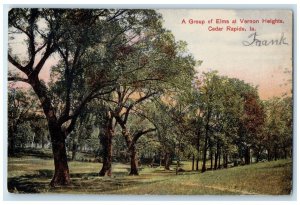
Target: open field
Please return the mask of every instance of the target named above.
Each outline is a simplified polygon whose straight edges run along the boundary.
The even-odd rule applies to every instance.
[[[184,171],[175,176],[175,171],[165,171],[162,167],[150,168],[142,165],[139,176],[128,176],[129,165],[117,163],[113,165],[113,177],[98,177],[97,174],[101,167],[101,163],[77,162],[69,162],[71,173],[72,185],[67,187],[60,187],[52,188],[48,186],[53,173],[53,161],[50,159],[43,159],[33,156],[25,156],[17,158],[8,158],[8,191],[15,193],[65,193],[76,194],[80,193],[89,194],[138,194],[169,195],[176,194],[181,195],[185,194],[190,195],[206,195],[210,194],[243,195],[251,194],[270,195],[285,195],[290,194],[291,190],[292,170],[292,164],[291,160],[281,160],[270,162],[263,162],[255,164],[214,171],[208,171],[204,173],[194,171]],[[183,167],[187,170],[190,165],[188,162],[184,162]]]

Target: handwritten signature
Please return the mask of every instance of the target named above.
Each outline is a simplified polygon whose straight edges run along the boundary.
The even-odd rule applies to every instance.
[[[260,46],[258,47],[265,46],[282,45],[290,45],[286,42],[287,40],[287,38],[286,38],[284,33],[281,33],[281,37],[276,39],[261,39],[257,36],[260,36],[255,32],[248,36],[248,40],[242,42],[243,45],[246,46]]]

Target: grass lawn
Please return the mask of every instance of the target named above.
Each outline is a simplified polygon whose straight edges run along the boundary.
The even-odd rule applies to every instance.
[[[292,164],[291,160],[281,160],[270,162],[263,162],[255,164],[214,171],[208,171],[204,173],[188,171],[179,173],[179,175],[175,175],[175,171],[166,171],[162,168],[151,168],[144,166],[141,170],[139,176],[128,176],[129,165],[113,163],[113,177],[98,177],[97,174],[101,167],[101,163],[79,162],[69,162],[69,166],[72,180],[72,186],[51,188],[48,185],[53,174],[53,161],[50,159],[43,159],[32,156],[24,156],[17,158],[8,158],[8,191],[15,193],[65,193],[76,194],[80,193],[89,194],[128,194],[179,195],[244,195],[252,194],[257,195],[285,195],[290,194],[291,190],[292,170]],[[188,162],[184,167],[188,170]]]

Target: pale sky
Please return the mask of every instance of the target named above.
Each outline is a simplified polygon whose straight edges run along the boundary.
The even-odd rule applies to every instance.
[[[171,30],[177,40],[183,40],[187,42],[189,50],[197,60],[203,60],[202,66],[196,68],[199,73],[210,70],[218,70],[220,74],[241,79],[258,87],[259,94],[262,99],[267,99],[273,96],[279,96],[286,91],[290,93],[291,87],[291,82],[284,86],[287,80],[292,78],[292,74],[284,74],[285,69],[292,71],[292,13],[287,10],[223,10],[193,9],[163,9],[158,11],[162,14],[164,21],[164,27]],[[247,38],[254,32],[258,33],[256,39],[263,40],[280,40],[282,33],[286,39],[285,41],[289,45],[249,46],[244,46],[242,42],[247,41],[252,42],[253,38]],[[242,26],[246,28],[246,31],[236,32],[224,31],[228,25],[233,27]],[[285,23],[273,24],[262,23],[262,19],[281,19]],[[240,19],[258,19],[260,23],[252,24],[244,24],[240,23]],[[208,26],[217,27],[224,27],[222,31],[209,31]],[[216,19],[229,20],[230,24],[216,24]],[[194,24],[188,23],[190,19],[197,20],[200,22],[204,20],[205,24]],[[249,26],[256,28],[256,31],[250,31]],[[234,19],[238,20],[235,25],[230,22]],[[208,24],[209,19],[213,19],[213,24]],[[181,23],[184,18],[186,24]]]
[[[157,11],[163,15],[164,23],[164,27],[171,30],[177,40],[182,40],[187,42],[189,51],[194,55],[195,59],[203,61],[203,63],[195,69],[200,73],[204,71],[214,70],[218,70],[220,74],[241,79],[258,87],[259,94],[262,99],[267,99],[273,96],[280,96],[285,92],[290,92],[291,88],[291,81],[286,85],[288,79],[291,79],[291,73],[284,75],[284,70],[292,71],[292,13],[287,10],[231,10],[187,9],[161,9]],[[286,39],[285,41],[289,45],[249,46],[243,46],[242,41],[252,41],[248,36],[256,31],[249,31],[249,26],[256,27],[257,39],[265,40],[280,40],[282,33]],[[284,24],[241,24],[239,19],[279,19],[283,20]],[[49,82],[50,68],[53,64],[56,64],[59,57],[54,54],[46,63],[39,76],[42,79]],[[246,27],[247,31],[236,32],[222,31],[207,31],[210,25],[214,27],[224,27],[224,31],[227,25],[235,27],[240,26]],[[23,41],[22,36],[10,41],[11,45],[18,56],[26,55],[22,48],[26,45],[19,43]],[[216,24],[216,19],[229,20],[230,24]],[[190,19],[196,20],[200,22],[205,20],[205,24],[189,24]],[[238,21],[234,26],[231,22],[234,18]],[[207,23],[213,18],[213,24]],[[183,18],[187,24],[182,24]],[[24,86],[22,82],[20,86]]]

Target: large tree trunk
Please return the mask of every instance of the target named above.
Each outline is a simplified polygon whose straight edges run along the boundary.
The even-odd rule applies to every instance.
[[[136,158],[136,148],[134,143],[132,141],[132,143],[129,150],[130,152],[130,159],[131,169],[129,175],[138,175],[137,161]]]
[[[105,173],[107,176],[111,176],[112,174],[112,140],[113,136],[112,119],[109,119],[108,126],[109,127],[106,127],[105,135],[104,135],[100,138],[100,142],[103,148],[103,165],[101,170],[99,173],[100,176],[105,176]]]
[[[130,164],[130,171],[129,175],[138,175],[137,161],[136,158],[136,141],[133,140],[128,131],[126,128],[123,128],[122,133],[123,137],[124,136],[126,143],[126,144],[128,148]]]
[[[129,174],[130,175],[138,175],[138,168],[136,156],[136,144],[139,138],[143,135],[149,132],[155,131],[155,129],[154,128],[146,130],[140,130],[135,133],[134,136],[131,136],[125,125],[124,121],[120,120],[120,117],[113,116],[115,117],[115,118],[122,128],[122,135],[124,136],[128,150],[130,157],[131,170]]]
[[[32,87],[39,98],[45,115],[47,119],[50,137],[51,137],[52,149],[54,160],[54,165],[55,169],[54,171],[54,175],[50,183],[50,186],[63,185],[69,185],[71,181],[70,182],[70,177],[67,158],[65,139],[66,138],[65,134],[62,130],[61,125],[60,126],[56,117],[54,108],[52,107],[51,100],[48,95],[46,86],[41,83],[38,78],[38,75],[34,75],[29,79]]]
[[[104,175],[111,176],[112,174],[112,137],[110,136],[106,136],[105,138],[100,140],[103,147],[103,165],[101,171],[99,173],[100,176],[106,176]]]
[[[50,126],[49,124],[49,129],[52,141],[52,148],[54,160],[54,164],[55,168],[54,175],[50,183],[51,186],[64,185],[69,185],[70,183],[70,177],[68,165],[67,160],[66,148],[65,139],[64,133],[56,126]]]

